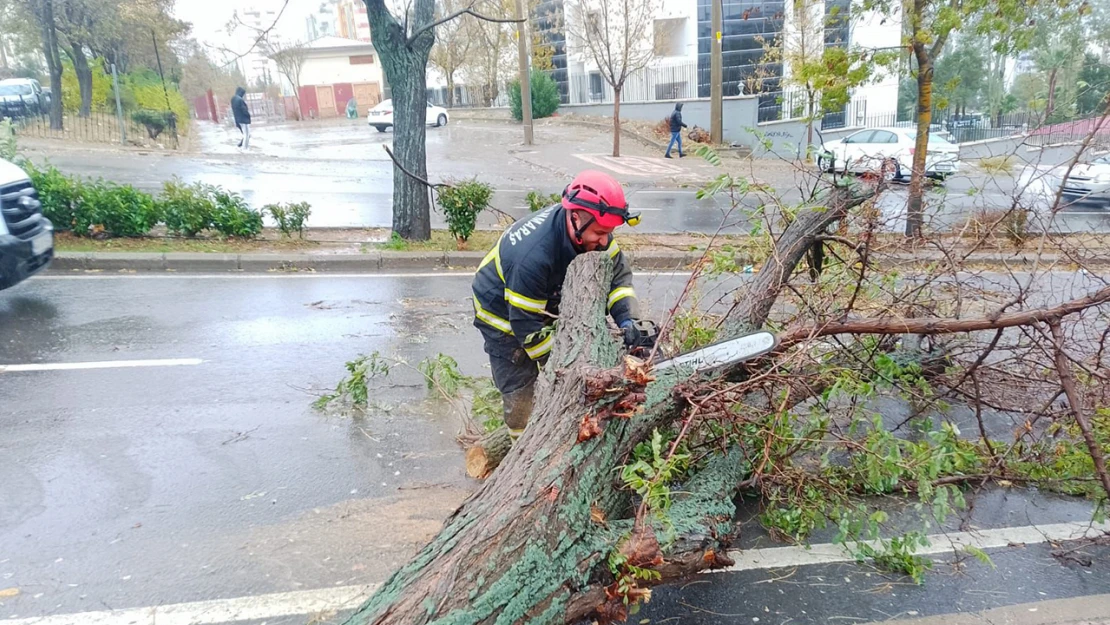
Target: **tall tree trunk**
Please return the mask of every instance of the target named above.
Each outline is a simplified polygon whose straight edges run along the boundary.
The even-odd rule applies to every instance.
[[[630,496],[615,483],[613,471],[640,441],[679,416],[674,386],[691,378],[688,371],[671,371],[648,383],[620,364],[619,351],[607,328],[604,313],[612,266],[602,254],[586,254],[573,262],[568,273],[554,351],[539,380],[530,424],[489,480],[448,519],[440,534],[392,577],[348,620],[348,625],[409,625],[450,622],[456,625],[507,623],[553,624],[594,616],[604,620],[622,615],[622,598],[605,593],[616,589],[607,556],[615,550],[630,556],[630,564],[659,571],[662,581],[670,581],[697,571],[729,564],[724,554],[733,533],[733,497],[750,468],[737,448],[719,456],[675,492],[669,514],[678,539],[665,548],[655,541],[655,520],[634,528]],[[802,211],[776,244],[775,263],[767,263],[754,280],[760,297],[749,298],[726,316],[727,332],[763,324],[773,301],[815,237],[861,201],[847,189],[837,189],[819,209]],[[640,406],[644,410],[628,418],[612,416],[607,410]]]
[[[1047,92],[1047,99],[1045,113],[1045,121],[1047,122],[1056,108],[1056,85],[1058,77],[1058,68],[1053,67],[1050,71],[1049,70]]]
[[[37,0],[34,9],[41,28],[43,41],[43,51],[46,58],[50,78],[51,92],[50,123],[51,129],[58,130],[63,129],[62,98],[62,72],[63,68],[60,55],[57,32],[55,24],[53,0]]]
[[[918,64],[917,86],[918,90],[917,115],[917,127],[907,208],[906,237],[921,237],[924,221],[924,203],[923,199],[928,141],[932,115],[933,63],[923,43],[915,42],[913,47]]]
[[[93,82],[92,71],[82,45],[77,42],[71,42],[67,52],[73,62],[80,93],[80,100],[79,117],[88,117],[91,111]]]
[[[429,53],[434,41],[433,30],[427,30],[411,41],[407,32],[390,13],[383,0],[365,0],[373,38],[381,60],[386,79],[391,88],[394,112],[394,155],[403,167],[414,175],[427,181],[426,146],[426,118],[427,96],[425,79]],[[406,240],[430,240],[430,206],[429,189],[424,183],[409,176],[399,167],[394,166],[392,230]],[[413,31],[434,20],[434,0],[414,0],[410,21]]]
[[[620,157],[620,133],[621,127],[620,114],[621,92],[621,87],[613,86],[614,98],[613,127],[613,157]]]
[[[452,110],[455,98],[455,90],[454,71],[449,72],[445,72],[446,78],[447,93],[446,102],[446,108],[447,108]]]

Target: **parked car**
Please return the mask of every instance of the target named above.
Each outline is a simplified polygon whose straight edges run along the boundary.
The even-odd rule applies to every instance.
[[[22,117],[39,115],[47,110],[47,100],[38,81],[31,79],[7,79],[0,81],[0,116],[11,117]]]
[[[1026,166],[1018,176],[1017,184],[1021,197],[1036,207],[1050,206],[1054,203],[1058,192],[1062,197],[1062,206],[1079,201],[1089,201],[1110,207],[1110,152],[1098,155],[1092,155],[1086,160],[1075,165],[1069,172],[1067,164],[1046,168],[1030,165]]]
[[[393,104],[391,99],[386,99],[368,111],[368,124],[381,132],[393,126]],[[449,121],[449,115],[446,109],[428,102],[426,112],[426,124],[431,126],[440,127],[447,125]]]
[[[0,158],[0,290],[8,288],[45,269],[54,257],[53,236],[54,228],[51,222],[43,216],[36,191],[26,173],[20,167]]]
[[[861,130],[842,139],[823,143],[823,152],[818,159],[818,166],[822,171],[851,173],[882,172],[888,179],[899,180],[910,175],[915,147],[916,128],[877,128]],[[926,175],[942,179],[959,171],[959,147],[938,134],[930,133],[926,158]]]

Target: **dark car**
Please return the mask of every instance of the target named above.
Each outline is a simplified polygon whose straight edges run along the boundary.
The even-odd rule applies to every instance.
[[[43,270],[48,266],[54,255],[53,238],[54,228],[51,222],[43,216],[37,194],[30,179],[22,169],[7,161],[0,159],[0,290],[6,289]]]

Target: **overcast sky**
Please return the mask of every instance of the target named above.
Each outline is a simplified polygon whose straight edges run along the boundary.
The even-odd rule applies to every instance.
[[[280,10],[285,0],[177,0],[174,12],[179,19],[193,24],[192,36],[203,43],[227,46],[232,45],[223,27],[232,19],[234,11],[252,5],[262,9]],[[305,39],[305,17],[319,4],[320,0],[289,0],[289,4],[278,23],[277,30],[282,36],[293,39]]]

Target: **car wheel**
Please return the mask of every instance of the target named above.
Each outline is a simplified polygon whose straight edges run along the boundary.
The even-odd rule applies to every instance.
[[[387,127],[383,125],[375,125],[374,128],[380,133],[384,133]]]
[[[441,127],[446,126],[448,122],[446,114],[440,114],[437,119],[436,127]]]

